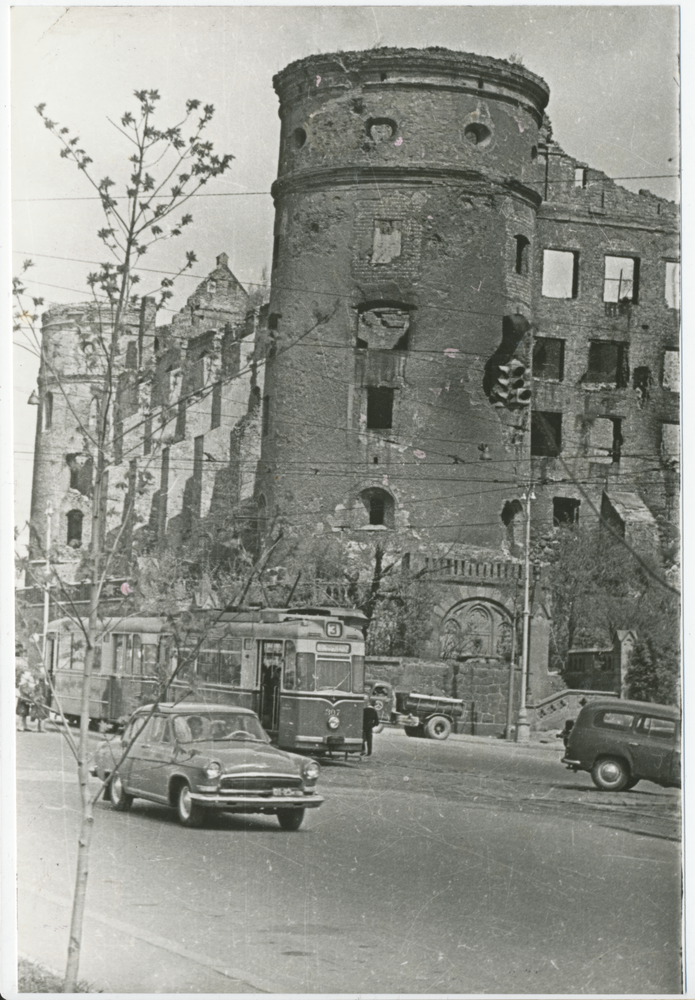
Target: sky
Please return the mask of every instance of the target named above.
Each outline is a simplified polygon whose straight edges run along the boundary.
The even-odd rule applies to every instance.
[[[224,196],[200,198],[192,203],[193,224],[179,240],[164,241],[146,262],[152,269],[176,270],[189,249],[198,255],[192,276],[179,280],[172,306],[178,309],[225,250],[235,276],[251,291],[271,259],[273,216],[270,187],[276,175],[280,124],[272,75],[293,60],[315,53],[385,46],[415,47],[438,46],[502,58],[516,57],[548,83],[551,94],[548,110],[555,138],[567,152],[614,177],[631,190],[646,188],[663,197],[678,199],[679,117],[679,15],[676,6],[219,6],[43,7],[18,5],[11,9],[12,235],[12,274],[27,257],[34,261],[27,290],[50,305],[87,299],[86,275],[106,255],[96,233],[103,223],[99,203],[83,199],[91,193],[78,169],[59,157],[58,145],[33,108],[43,102],[50,118],[78,133],[94,164],[95,177],[118,176],[127,164],[127,142],[114,126],[125,110],[135,110],[134,89],[159,89],[162,122],[175,121],[188,98],[197,98],[217,109],[209,134],[218,152],[235,155],[234,167],[208,190]],[[15,523],[21,527],[29,517],[32,457],[37,408],[26,403],[36,385],[37,359],[19,344],[14,351]],[[152,289],[162,276],[151,273]]]

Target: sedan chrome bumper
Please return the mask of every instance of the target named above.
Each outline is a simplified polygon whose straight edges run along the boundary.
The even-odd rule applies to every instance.
[[[232,793],[226,793],[208,794],[191,792],[190,797],[194,802],[204,807],[230,809],[237,809],[241,811],[263,810],[292,807],[311,808],[316,808],[324,802],[324,798],[318,794],[306,795],[302,794],[270,796],[245,796]]]
[[[561,762],[565,764],[570,768],[579,768],[581,765],[581,761],[573,760],[567,757],[562,757]]]

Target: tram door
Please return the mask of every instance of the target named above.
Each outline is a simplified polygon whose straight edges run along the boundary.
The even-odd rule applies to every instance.
[[[276,731],[279,725],[280,691],[280,682],[283,660],[283,640],[260,640],[259,645],[260,696],[259,717],[265,730]]]

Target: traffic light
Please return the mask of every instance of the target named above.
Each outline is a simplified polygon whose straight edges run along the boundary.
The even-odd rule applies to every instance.
[[[498,405],[513,406],[529,406],[531,399],[531,390],[525,386],[525,379],[526,367],[522,362],[514,358],[505,365],[498,366],[499,375],[493,388],[493,394],[500,401]]]
[[[531,400],[531,390],[525,386],[526,367],[522,362],[514,358],[504,365],[497,365],[495,381],[490,393],[490,398],[496,408],[512,408],[529,405]]]

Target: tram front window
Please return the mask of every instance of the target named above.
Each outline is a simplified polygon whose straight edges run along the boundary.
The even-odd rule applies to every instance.
[[[351,691],[351,664],[349,660],[324,660],[318,659],[316,663],[316,690],[338,690]]]

